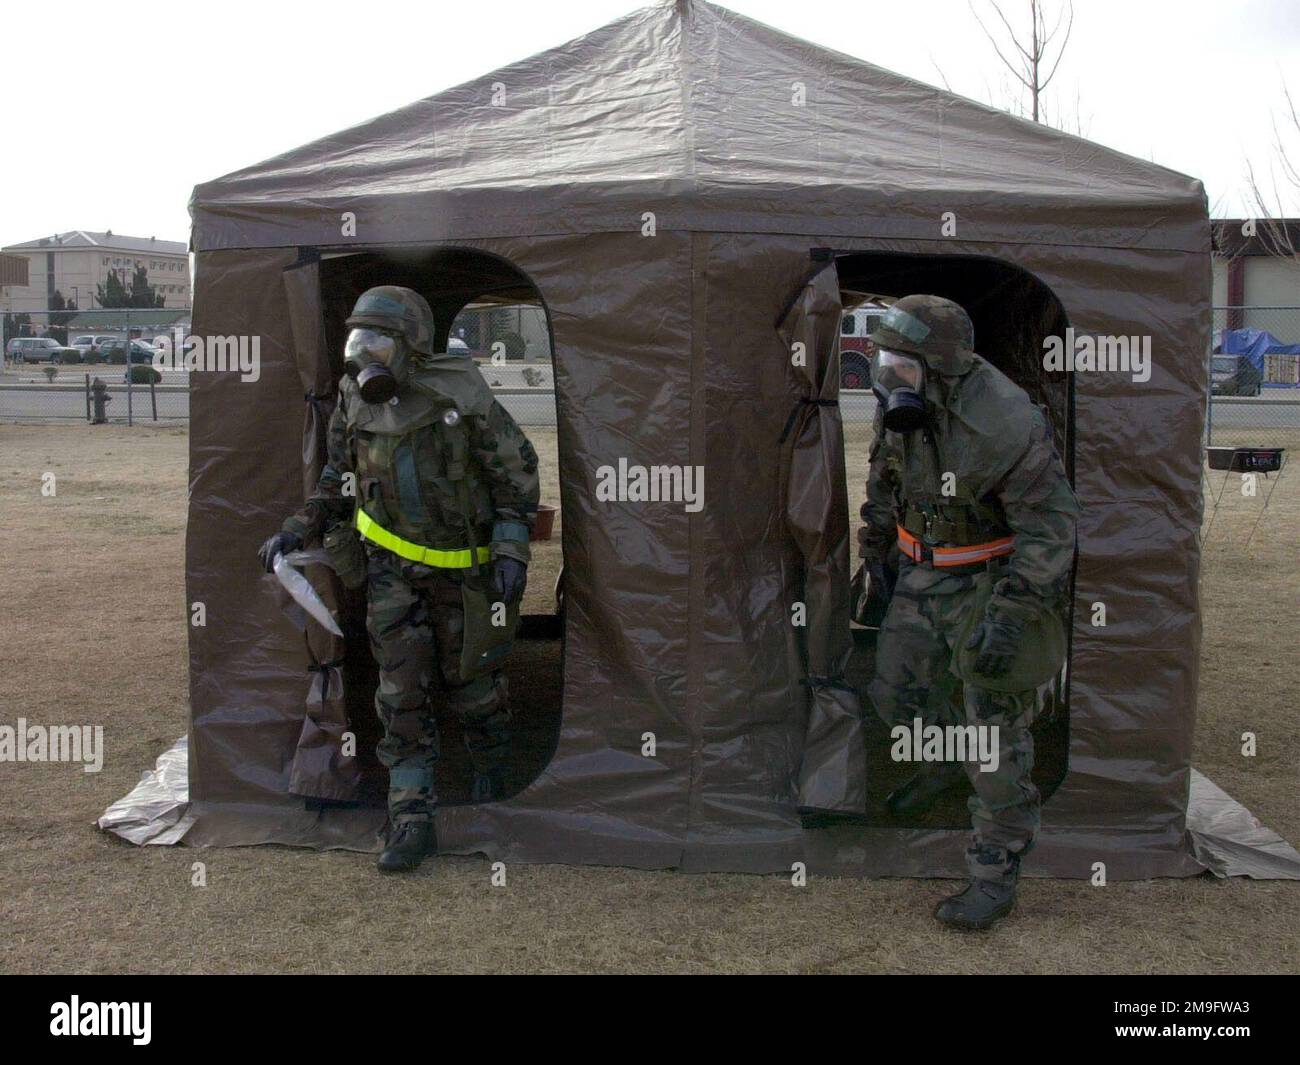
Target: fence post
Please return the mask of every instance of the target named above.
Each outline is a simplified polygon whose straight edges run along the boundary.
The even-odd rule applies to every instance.
[[[153,422],[158,421],[155,383],[152,373],[150,376],[150,388]]]
[[[87,422],[91,422],[92,418],[91,411],[91,398],[90,373],[88,370],[84,375],[86,414],[86,418]]]
[[[126,378],[128,405],[128,426],[133,426],[133,380],[132,343],[130,321],[130,313],[128,309],[125,314],[126,348]]]

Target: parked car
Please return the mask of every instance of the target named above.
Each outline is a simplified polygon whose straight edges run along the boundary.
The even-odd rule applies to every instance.
[[[65,361],[79,362],[82,356],[77,349],[63,345],[53,338],[43,337],[21,337],[10,340],[6,346],[6,356],[16,363],[37,362],[48,362],[56,365]]]
[[[456,337],[449,337],[447,345],[447,352],[450,354],[455,354],[467,356],[471,354],[470,348],[463,339]]]
[[[146,342],[134,338],[131,342],[129,361],[133,364],[152,364],[156,354],[155,349]],[[109,362],[123,359],[126,350],[125,341],[119,339],[115,339],[100,348],[100,354]]]
[[[887,308],[872,305],[865,305],[842,315],[840,344],[841,360],[841,389],[869,389],[871,385],[870,360],[874,346],[868,338]]]
[[[1262,374],[1245,356],[1216,354],[1211,357],[1211,390],[1213,395],[1256,396],[1260,394],[1262,382]]]
[[[108,335],[80,335],[72,339],[70,345],[83,353],[97,353],[104,345],[116,342],[119,338]]]

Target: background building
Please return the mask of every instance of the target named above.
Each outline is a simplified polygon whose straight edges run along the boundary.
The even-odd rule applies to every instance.
[[[1226,219],[1212,222],[1213,274],[1212,351],[1249,356],[1264,386],[1300,388],[1300,219]]]
[[[504,305],[472,303],[460,312],[451,326],[450,335],[464,341],[475,357],[490,357],[497,342],[502,344],[506,358],[512,360],[549,362],[551,358],[550,336],[543,308],[531,305]]]
[[[110,272],[115,272],[128,288],[137,268],[145,268],[149,282],[165,300],[165,307],[188,308],[192,299],[187,245],[183,242],[116,235],[112,231],[94,232],[77,230],[0,248],[6,254],[25,257],[29,265],[26,285],[7,285],[0,292],[0,310],[17,312],[46,310],[56,290],[82,310],[99,308],[95,295],[98,287],[106,282]]]
[[[1231,321],[1223,323],[1228,329],[1250,328],[1269,329],[1277,334],[1279,325],[1285,330],[1289,324],[1268,313],[1268,309],[1295,308],[1300,312],[1300,219],[1254,220],[1254,233],[1246,233],[1250,219],[1225,219],[1212,222],[1213,252],[1213,307],[1240,309],[1240,313],[1229,314]],[[1283,337],[1290,342],[1300,342],[1300,335]],[[1300,332],[1300,316],[1296,316],[1293,328]]]

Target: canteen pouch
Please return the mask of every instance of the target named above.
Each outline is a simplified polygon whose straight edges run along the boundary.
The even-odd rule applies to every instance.
[[[502,667],[511,649],[519,615],[520,603],[516,602],[499,609],[492,591],[479,587],[480,579],[466,574],[461,583],[463,615],[463,642],[460,660],[460,676],[463,683]],[[485,580],[491,568],[485,566],[479,570]],[[494,624],[494,619],[500,619],[503,624]]]
[[[979,650],[967,648],[967,644],[985,616],[1000,572],[985,570],[974,578],[975,591],[969,612],[955,635],[951,671],[964,682],[991,692],[1012,693],[1035,689],[1058,675],[1065,661],[1067,649],[1066,634],[1061,619],[1055,610],[1017,604],[1015,616],[1023,624],[1023,636],[1014,661],[1006,675],[994,678],[977,672],[974,667]]]

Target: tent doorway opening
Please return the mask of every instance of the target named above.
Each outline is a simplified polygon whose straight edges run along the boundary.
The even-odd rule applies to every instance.
[[[346,318],[357,298],[367,289],[382,284],[412,288],[427,299],[435,317],[434,350],[456,352],[475,360],[497,399],[514,418],[538,452],[541,501],[526,589],[515,643],[505,666],[512,717],[512,740],[505,798],[519,793],[541,774],[558,745],[562,712],[563,629],[557,606],[557,584],[563,561],[552,330],[545,302],[531,279],[502,257],[467,248],[428,247],[353,251],[322,251],[320,266],[321,303],[334,378],[342,376]],[[365,590],[347,597],[341,612],[346,641],[345,677],[348,718],[357,735],[365,801],[383,805],[387,791],[387,774],[374,755],[381,731],[372,705],[378,677],[365,629]],[[434,774],[439,806],[464,805],[471,801],[472,768],[459,719],[446,706],[435,683],[429,696],[438,721],[441,754]]]
[[[853,316],[869,322],[893,299],[919,292],[953,299],[967,310],[974,324],[975,350],[1023,389],[1044,410],[1068,474],[1073,481],[1073,395],[1070,375],[1043,370],[1044,339],[1063,335],[1068,324],[1062,304],[1046,285],[1024,270],[998,259],[968,256],[889,253],[849,253],[835,256],[845,323],[841,329],[841,355],[848,347],[854,368],[864,361],[860,346],[845,341],[861,331]],[[890,728],[879,718],[865,692],[873,674],[877,630],[854,625],[854,649],[848,668],[848,681],[861,694],[868,756],[868,816],[878,825],[954,829],[969,828],[969,784],[947,795],[919,820],[897,821],[886,810],[885,797],[916,771],[916,765],[892,759]],[[841,408],[843,416],[851,550],[856,554],[857,532],[863,523],[858,511],[864,498],[876,403],[868,379],[856,390],[841,377]],[[1060,785],[1068,769],[1069,733],[1069,656],[1066,665],[1033,729],[1035,748],[1034,781],[1045,803]]]

